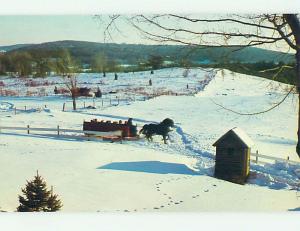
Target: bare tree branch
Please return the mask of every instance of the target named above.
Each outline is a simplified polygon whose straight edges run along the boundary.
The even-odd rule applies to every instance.
[[[232,22],[249,26],[252,26],[267,29],[273,30],[277,28],[258,24],[254,23],[247,22],[235,19],[230,18],[214,19],[201,19],[189,18],[184,16],[178,15],[170,14],[168,15],[177,18],[186,20],[192,22],[205,22],[209,23],[224,22]],[[257,16],[260,18],[261,18],[261,16]]]
[[[290,36],[286,36],[286,34],[282,31],[283,25],[282,27],[283,23],[282,25],[278,25],[276,21],[276,16],[272,17],[274,18],[268,17],[268,20],[273,23],[276,28],[277,31],[281,36],[287,43],[291,48],[296,49],[297,49],[297,47],[288,37]]]
[[[275,103],[275,105],[269,108],[258,112],[246,113],[236,111],[226,107],[219,103],[211,99],[210,100],[216,105],[222,108],[223,109],[239,115],[247,115],[245,116],[256,115],[266,113],[272,110],[282,104],[286,99],[292,92],[296,87],[294,86],[290,88],[290,89],[287,93],[279,102]]]
[[[182,32],[190,34],[199,35],[218,35],[228,37],[237,37],[252,38],[256,38],[269,40],[278,41],[284,39],[282,36],[278,37],[271,36],[261,36],[257,34],[249,33],[234,33],[210,31],[197,32],[190,30],[178,28],[180,29],[178,29],[164,26],[160,23],[158,23],[154,21],[143,15],[140,15],[140,17],[142,17],[144,19],[149,23],[156,26],[157,27],[166,31],[171,31],[176,33],[178,32]],[[294,34],[291,33],[286,35],[285,36],[285,37],[289,37]]]

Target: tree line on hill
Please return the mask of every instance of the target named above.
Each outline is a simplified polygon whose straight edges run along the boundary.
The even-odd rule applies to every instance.
[[[21,77],[45,77],[53,73],[56,75],[63,75],[67,73],[94,72],[93,73],[119,72],[128,71],[135,71],[153,69],[158,69],[163,67],[163,59],[161,56],[151,55],[148,59],[134,65],[122,65],[116,60],[108,58],[105,54],[101,53],[96,54],[91,60],[91,63],[82,63],[80,59],[74,57],[68,49],[58,49],[60,50],[48,51],[16,51],[0,54],[0,75],[9,75]]]
[[[52,74],[57,75],[63,75],[67,73],[92,72],[101,73],[105,76],[105,72],[126,72],[152,70],[168,67],[181,67],[185,68],[202,67],[225,68],[235,72],[259,76],[275,80],[286,83],[295,84],[295,64],[291,60],[291,55],[273,51],[268,51],[256,48],[239,50],[235,52],[230,52],[224,49],[193,49],[188,47],[178,46],[166,46],[118,44],[106,44],[72,41],[62,41],[56,42],[17,47],[4,53],[0,53],[0,75],[9,75],[27,77],[44,77]],[[291,66],[278,72],[281,66],[287,66]]]

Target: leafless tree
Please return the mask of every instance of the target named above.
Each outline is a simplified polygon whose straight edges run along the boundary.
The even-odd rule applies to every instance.
[[[68,50],[62,50],[62,52],[61,56],[57,61],[56,65],[57,71],[62,76],[64,83],[68,89],[70,93],[73,103],[73,110],[76,110],[76,99],[78,96],[77,78],[77,74],[80,70],[78,64],[76,63]]]
[[[98,16],[101,20],[106,21],[104,31],[105,35],[112,37],[112,30],[113,26],[117,25],[120,20],[124,21],[139,31],[145,38],[162,43],[176,43],[200,48],[215,47],[227,47],[236,48],[233,50],[239,50],[246,47],[261,46],[272,46],[281,49],[286,49],[286,52],[295,52],[295,58],[297,85],[296,88],[299,100],[298,107],[298,141],[296,150],[300,158],[300,62],[300,20],[298,14],[275,14],[223,15],[201,15],[159,14],[153,15],[122,15]],[[294,89],[290,89],[285,97],[279,101],[277,105],[281,104]],[[261,112],[251,114],[264,113],[269,111],[277,106],[274,106]],[[282,66],[280,71],[285,68],[290,68],[286,66]]]
[[[69,74],[64,77],[65,79],[65,84],[69,90],[71,95],[73,106],[73,110],[75,110],[77,109],[76,104],[76,99],[78,95],[77,78],[76,74]]]

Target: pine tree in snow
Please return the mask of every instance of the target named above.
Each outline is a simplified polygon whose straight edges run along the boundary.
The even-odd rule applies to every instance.
[[[32,181],[27,181],[26,187],[22,189],[23,196],[19,195],[19,200],[20,204],[17,209],[18,212],[51,212],[58,211],[62,206],[62,202],[58,199],[56,194],[53,194],[53,190],[48,190],[47,187],[46,183],[42,177],[37,173],[37,174]]]

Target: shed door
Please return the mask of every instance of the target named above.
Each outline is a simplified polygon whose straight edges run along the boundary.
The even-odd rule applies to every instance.
[[[247,150],[246,148],[246,154],[245,152],[246,156],[245,159],[246,157],[246,176],[248,176],[250,171],[250,151],[251,151],[249,147]]]

